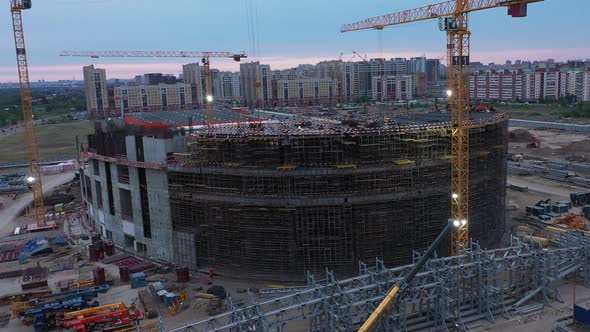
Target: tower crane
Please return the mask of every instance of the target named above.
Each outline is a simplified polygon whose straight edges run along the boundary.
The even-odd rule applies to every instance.
[[[36,132],[34,126],[34,118],[32,104],[32,97],[29,78],[27,57],[24,34],[22,16],[22,11],[32,8],[31,0],[11,0],[11,12],[17,61],[23,118],[25,130],[25,139],[27,154],[29,162],[29,169],[30,175],[27,180],[32,187],[35,215],[35,220],[38,226],[42,227],[47,226],[47,222],[45,213],[41,174],[41,169]]]
[[[453,255],[457,254],[462,246],[467,245],[469,238],[468,228],[469,194],[469,101],[470,94],[469,67],[470,37],[471,33],[468,28],[468,13],[491,8],[508,7],[508,15],[515,17],[525,17],[527,13],[527,7],[529,3],[540,2],[544,0],[451,0],[399,12],[370,18],[350,24],[344,24],[341,28],[341,32],[371,29],[381,30],[388,26],[433,19],[439,19],[439,29],[447,32],[447,57],[449,69],[449,90],[447,90],[451,112],[451,217],[450,222],[458,229],[451,233],[451,251]],[[415,274],[413,269],[400,284],[395,284],[390,290],[381,303],[360,328],[361,332],[375,331],[393,307],[395,299],[399,292],[403,292]],[[431,248],[422,256],[420,262],[432,253]],[[448,225],[443,229],[443,233],[448,232]]]
[[[195,58],[201,58],[203,64],[205,77],[205,101],[207,116],[207,123],[213,123],[213,104],[212,81],[210,66],[210,58],[230,58],[238,62],[247,57],[244,53],[217,52],[211,51],[200,52],[198,51],[63,51],[58,55],[63,56],[72,56],[96,58],[105,57],[159,57],[157,58],[168,57]]]
[[[461,247],[468,244],[469,236],[468,228],[469,210],[469,106],[470,91],[469,72],[470,32],[468,26],[468,13],[487,9],[503,7],[508,8],[508,15],[515,17],[525,17],[527,13],[527,7],[529,3],[539,2],[544,0],[451,0],[404,11],[370,18],[350,24],[344,24],[341,28],[341,32],[371,29],[381,30],[388,26],[396,25],[432,19],[439,19],[439,29],[447,32],[447,54],[449,73],[449,87],[448,92],[451,116],[451,218],[458,227],[457,231],[452,233],[451,240],[451,255],[457,254]]]

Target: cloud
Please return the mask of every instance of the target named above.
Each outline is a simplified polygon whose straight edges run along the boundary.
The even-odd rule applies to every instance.
[[[590,48],[567,48],[553,49],[542,49],[503,50],[491,51],[473,51],[471,55],[471,61],[502,63],[507,60],[545,60],[551,58],[561,61],[571,59],[590,58]],[[182,72],[182,64],[188,63],[187,59],[181,59],[177,61],[130,63],[115,63],[103,62],[99,59],[92,59],[95,67],[106,69],[108,78],[129,78],[149,72],[159,72],[177,74]],[[66,65],[31,65],[29,69],[31,80],[35,81],[43,79],[48,80],[71,79],[75,76],[77,80],[82,78],[82,64],[70,64]],[[283,69],[295,67],[299,64],[314,64],[320,61],[329,60],[334,60],[334,56],[287,56],[277,55],[267,57],[246,59],[250,61],[258,61],[270,65],[272,69]],[[383,56],[385,58],[425,56],[431,58],[441,58],[446,62],[446,54],[433,52],[424,54],[423,52],[387,53],[366,53],[367,59]],[[18,78],[16,68],[11,66],[0,67],[0,82],[16,82]],[[217,60],[212,59],[212,67],[222,70],[239,71],[239,63],[222,59]],[[361,61],[351,54],[343,54],[341,58],[345,61]],[[194,59],[195,63],[201,59]]]

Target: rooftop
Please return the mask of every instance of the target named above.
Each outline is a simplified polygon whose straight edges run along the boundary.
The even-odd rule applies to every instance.
[[[232,126],[204,127],[196,131],[194,135],[207,137],[216,136],[230,137],[259,136],[273,136],[324,135],[352,135],[366,133],[384,133],[389,131],[422,130],[432,128],[449,128],[451,120],[450,113],[432,112],[393,116],[385,121],[383,114],[362,114],[354,115],[349,118],[339,119],[335,117],[327,117],[300,115],[294,115],[283,116],[279,113],[263,112],[265,116],[269,115],[270,121],[259,126]],[[473,125],[496,123],[504,119],[504,115],[500,113],[482,113],[472,112],[469,117]]]

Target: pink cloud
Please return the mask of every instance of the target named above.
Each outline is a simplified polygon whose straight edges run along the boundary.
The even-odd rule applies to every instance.
[[[471,60],[486,63],[490,62],[501,63],[507,60],[545,60],[551,58],[561,61],[572,59],[590,57],[590,48],[571,48],[567,49],[535,49],[513,50],[483,51],[472,51]],[[187,59],[181,59],[177,61],[144,63],[133,63],[131,58],[126,60],[130,63],[107,63],[97,59],[90,62],[99,68],[106,68],[108,78],[130,78],[148,72],[159,72],[175,74],[182,72],[182,64],[188,63]],[[82,64],[72,64],[70,65],[31,65],[29,69],[32,82],[42,79],[48,80],[70,79],[74,76],[78,79],[82,78]],[[326,60],[333,60],[333,56],[271,56],[259,58],[249,58],[248,61],[258,61],[270,65],[272,69],[283,69],[295,67],[299,64],[312,64]],[[368,59],[382,56],[386,58],[403,57],[407,58],[425,55],[430,58],[443,58],[443,62],[446,61],[446,55],[442,52],[432,52],[428,53],[416,52],[392,53],[385,52],[381,54],[377,53],[366,53]],[[0,67],[0,82],[17,81],[16,68],[11,66]],[[213,62],[212,67],[222,70],[239,71],[239,64],[233,61],[222,60]],[[345,61],[359,61],[358,57],[353,58],[351,54],[344,54],[341,58]]]

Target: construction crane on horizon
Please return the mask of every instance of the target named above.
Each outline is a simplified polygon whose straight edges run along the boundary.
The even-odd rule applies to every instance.
[[[508,15],[515,17],[525,17],[527,13],[527,7],[529,3],[540,2],[544,0],[451,0],[417,8],[370,18],[350,24],[344,24],[341,28],[341,32],[346,32],[369,29],[382,30],[388,26],[396,25],[432,19],[438,19],[439,30],[447,32],[447,55],[449,75],[449,88],[447,92],[451,113],[451,220],[457,230],[451,233],[451,255],[458,255],[461,247],[468,245],[469,237],[468,227],[469,223],[469,130],[470,92],[469,69],[470,37],[471,33],[468,26],[468,13],[491,8],[508,7]],[[386,295],[381,303],[359,330],[363,332],[376,330],[381,322],[392,309],[396,295],[400,290],[400,285],[395,284]]]
[[[63,51],[58,54],[61,56],[72,56],[96,58],[107,57],[156,57],[160,58],[165,57],[196,58],[200,58],[203,64],[205,77],[205,102],[207,118],[207,123],[210,124],[214,122],[213,111],[213,102],[212,81],[210,65],[210,58],[230,58],[238,62],[247,57],[244,53],[217,52],[211,51],[206,51],[202,52],[198,51]]]
[[[22,10],[30,9],[32,6],[31,0],[11,0],[11,11],[17,62],[23,119],[25,130],[25,141],[29,165],[29,170],[30,174],[27,180],[31,187],[33,195],[36,225],[42,227],[47,226],[42,188],[41,169],[37,138],[34,126],[34,117],[32,103],[32,95],[30,86],[27,57],[22,17]]]

